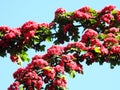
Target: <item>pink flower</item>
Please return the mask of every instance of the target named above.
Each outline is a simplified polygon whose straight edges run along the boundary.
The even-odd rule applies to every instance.
[[[17,81],[16,80],[13,84],[12,83],[8,89],[9,90],[19,90],[19,85],[21,84]]]
[[[76,69],[75,69],[78,73],[82,73],[83,72],[83,68],[81,64],[77,64]]]
[[[64,47],[55,45],[52,45],[52,47],[50,47],[47,51],[48,54],[51,55],[58,55],[62,54],[62,53],[64,49]]]
[[[87,20],[93,17],[91,15],[77,10],[76,12],[75,10],[73,17],[79,19],[85,19]]]
[[[43,82],[41,77],[39,80],[38,78],[38,82],[37,80],[35,86],[37,90],[40,90],[42,88]]]
[[[65,88],[67,83],[65,79],[66,78],[57,78],[53,81],[53,85],[58,86],[64,88]]]
[[[43,82],[41,76],[37,76],[39,75],[33,70],[25,68],[19,68],[14,74],[14,78],[22,84],[24,85],[24,87],[32,88],[30,87],[33,86],[37,89],[39,89],[37,90],[41,89]],[[12,90],[13,90],[13,89],[12,88]],[[15,88],[15,90],[16,90],[16,89]],[[17,90],[18,90],[18,89],[17,88]]]
[[[17,71],[13,73],[13,77],[17,80],[19,81],[19,80],[23,78],[25,73],[28,69],[26,69],[22,67],[21,69],[20,67]]]
[[[32,57],[32,60],[42,59],[42,55],[34,55],[36,56]]]
[[[101,19],[102,21],[108,23],[106,24],[110,24],[110,21],[115,18],[114,17],[112,14],[106,14],[104,15],[103,15]]]
[[[22,35],[21,34],[21,28],[13,28],[12,31],[13,32],[18,36]]]
[[[41,89],[43,82],[41,77],[37,75],[38,74],[34,71],[29,71],[31,72],[26,72],[24,77],[23,78],[24,86],[29,86],[29,87],[33,85],[35,85],[33,86],[39,90],[40,89]],[[27,77],[27,78],[26,79],[26,77]]]
[[[16,37],[21,35],[21,31],[20,30],[22,29],[18,28],[8,28],[10,29],[5,32],[7,32],[4,37],[6,40],[7,38],[7,40],[16,38]],[[8,29],[7,26],[6,29]],[[5,28],[5,27],[4,26],[4,28]]]
[[[113,46],[111,45],[118,44],[118,42],[115,38],[111,37],[107,38],[105,38],[104,41],[103,45],[106,47]]]
[[[0,26],[0,31],[7,32],[11,30],[11,28],[7,26]]]
[[[77,65],[76,62],[72,61],[67,63],[66,62],[66,66],[70,68],[72,70],[76,70]]]
[[[99,39],[91,39],[91,46],[99,46],[99,47],[103,46],[103,45]]]
[[[108,33],[106,36],[106,38],[110,38],[111,36],[111,38],[115,37],[115,34],[113,33]]]
[[[47,71],[47,69],[43,69],[43,71],[44,75],[53,80],[56,74],[55,70],[52,68],[48,69]]]
[[[109,29],[110,34],[111,33],[115,33],[119,32],[119,28],[113,27]]]
[[[58,65],[54,67],[55,71],[58,72],[64,73],[64,66]]]
[[[70,49],[71,48],[79,48],[81,50],[87,50],[87,48],[84,43],[80,42],[74,42],[72,43],[67,43],[69,44],[65,47],[65,51]]]
[[[42,23],[38,25],[40,26],[38,27],[49,28],[50,28],[50,25],[46,23]]]
[[[16,34],[13,32],[8,32],[10,33],[5,34],[4,38],[6,38],[8,40],[15,38],[16,38]]]
[[[50,58],[51,56],[52,55],[47,53],[43,55],[42,58],[42,59],[46,60]]]
[[[82,58],[83,60],[87,58],[91,59],[89,60],[93,62],[95,61],[95,57],[93,53],[92,52],[88,52],[84,54],[83,54]]]
[[[95,38],[98,34],[95,30],[91,29],[87,29],[83,35],[82,36],[81,42],[86,43],[88,42],[88,40]]]
[[[116,19],[119,23],[120,19],[120,11],[118,9],[117,12],[116,17],[117,17]]]
[[[107,6],[100,11],[103,13],[109,13],[116,8],[116,6],[110,5],[108,6]]]
[[[72,24],[70,23],[68,24],[66,24],[63,28],[63,32],[66,33],[72,26]]]
[[[113,54],[120,54],[120,45],[116,46],[112,46],[110,50],[110,53]]]
[[[100,50],[102,55],[107,55],[109,52],[107,48],[103,47],[101,47]]]
[[[35,36],[36,31],[30,31],[26,33],[24,33],[25,40],[27,43],[30,39],[31,38]]]
[[[55,16],[59,14],[63,14],[67,11],[66,10],[62,8],[58,8],[55,12]]]
[[[91,7],[86,6],[81,8],[77,11],[84,12],[89,12],[90,8]]]
[[[76,42],[74,43],[75,47],[79,48],[81,50],[87,50],[87,48],[84,43],[80,42]]]
[[[61,60],[61,62],[68,63],[72,61],[73,61],[74,57],[73,55],[62,55]]]
[[[11,58],[12,62],[17,62],[18,60],[18,56],[16,55],[10,55],[10,60]]]
[[[39,24],[33,21],[29,21],[27,22],[24,24],[23,24],[21,28],[23,33],[28,32],[32,30],[37,30],[39,28]]]
[[[42,69],[47,66],[48,66],[48,62],[43,59],[36,59],[32,60],[31,66],[32,64],[33,68],[36,67],[38,68],[38,66],[41,70]]]

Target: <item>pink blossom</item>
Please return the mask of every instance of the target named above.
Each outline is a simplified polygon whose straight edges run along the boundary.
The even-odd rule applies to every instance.
[[[66,24],[63,28],[63,32],[66,33],[72,26],[72,24],[70,23],[68,24]]]
[[[13,74],[14,78],[19,81],[19,80],[23,78],[26,71],[27,71],[29,70],[22,67],[20,68],[15,72]]]
[[[13,32],[8,32],[10,33],[5,34],[4,38],[6,38],[8,40],[15,38],[16,38],[16,34]]]
[[[106,36],[106,38],[110,38],[111,36],[111,38],[115,37],[115,34],[113,33],[108,33]]]
[[[110,21],[115,18],[114,17],[112,14],[106,14],[104,15],[103,15],[101,19],[102,21],[108,23],[106,24],[110,24]]]
[[[55,71],[58,72],[64,73],[64,66],[58,65],[54,67]]]
[[[99,39],[91,39],[91,46],[99,46],[99,47],[103,46],[103,45]]]
[[[36,56],[32,57],[32,60],[42,59],[42,55],[34,55]]]
[[[101,47],[100,50],[102,55],[107,55],[109,52],[107,48],[103,47]]]
[[[119,28],[113,27],[109,29],[110,34],[111,33],[115,33],[119,32]]]
[[[108,6],[107,6],[100,11],[103,13],[108,13],[115,9],[116,7],[117,6],[110,5]]]
[[[67,11],[66,10],[62,8],[58,8],[55,12],[55,15],[62,14],[63,14]]]
[[[72,61],[67,63],[66,62],[66,66],[70,68],[68,69],[75,70],[76,70],[77,65],[76,62]]]
[[[52,47],[50,47],[47,51],[48,54],[51,55],[58,55],[62,54],[62,53],[64,49],[64,47],[56,45],[52,45]]]
[[[11,30],[11,28],[7,26],[0,26],[0,31],[7,32]]]
[[[33,21],[29,21],[25,23],[24,23],[21,28],[23,33],[28,32],[32,30],[37,30],[39,28],[39,24]]]
[[[50,70],[44,69],[43,70],[44,75],[53,80],[56,74],[56,71],[52,68],[48,69]]]
[[[78,73],[82,73],[83,72],[83,68],[81,64],[77,64],[76,69],[75,69]]]
[[[118,9],[117,12],[116,17],[117,17],[116,19],[119,23],[120,19],[120,11]]]
[[[49,28],[50,28],[50,25],[46,23],[42,23],[38,25],[40,26],[38,27]]]
[[[116,46],[112,46],[110,50],[110,53],[113,54],[120,54],[120,45]]]
[[[74,43],[75,47],[79,48],[81,50],[87,50],[87,48],[84,43],[80,42],[76,42]]]
[[[76,12],[75,10],[73,17],[79,19],[85,19],[87,20],[93,17],[89,14],[81,12],[77,10]]]
[[[87,58],[89,58],[93,63],[95,61],[95,57],[93,53],[92,52],[88,52],[84,54],[83,54],[82,58],[83,60]]]
[[[95,30],[91,29],[87,29],[83,35],[82,36],[81,42],[85,43],[89,41],[88,40],[95,38],[98,34]]]
[[[34,87],[38,89],[38,90],[41,89],[43,82],[41,77],[39,76],[38,75],[35,71],[27,68],[19,68],[14,74],[14,78],[26,87],[30,88],[33,84],[34,86]],[[13,89],[12,88],[12,90],[13,90]],[[17,88],[17,90],[18,90],[18,89]]]
[[[31,63],[33,67],[40,67],[38,68],[42,69],[47,66],[48,66],[48,62],[43,59],[36,59],[32,60],[32,63]]]
[[[11,58],[12,62],[17,62],[18,60],[18,56],[16,55],[10,55],[10,60]]]
[[[60,87],[65,88],[67,83],[65,79],[66,78],[58,78],[54,80],[53,83],[55,85]]]
[[[50,58],[51,54],[46,53],[46,55],[45,53],[42,57],[42,59],[46,60]]]
[[[108,47],[115,44],[118,44],[118,42],[115,38],[111,37],[107,38],[104,39],[104,44],[102,44],[106,47]]]
[[[84,43],[80,42],[74,42],[72,43],[67,43],[69,44],[65,47],[65,51],[70,49],[71,48],[79,48],[81,50],[87,50],[87,48]]]
[[[26,33],[24,33],[25,40],[27,43],[30,39],[31,38],[35,36],[36,31],[30,31]]]
[[[90,8],[91,7],[85,6],[81,8],[77,11],[84,12],[89,12]]]
[[[73,61],[74,57],[73,55],[62,55],[61,60],[61,62],[68,63],[72,61]]]
[[[8,89],[9,90],[19,90],[19,85],[21,84],[17,81],[16,80],[13,84],[12,83]]]
[[[12,32],[13,32],[18,36],[20,37],[21,33],[21,28],[17,27],[19,28],[12,28]]]

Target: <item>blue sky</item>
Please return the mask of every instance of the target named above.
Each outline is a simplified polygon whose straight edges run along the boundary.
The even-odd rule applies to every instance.
[[[16,27],[20,26],[25,22],[29,20],[32,20],[40,23],[45,22],[50,22],[54,17],[54,12],[57,8],[62,7],[66,9],[68,11],[73,11],[78,9],[82,7],[83,6],[89,6],[93,8],[94,9],[99,10],[103,8],[104,6],[112,4],[118,7],[116,8],[119,9],[120,9],[120,7],[119,0],[62,0],[38,0],[0,0],[0,26],[2,25],[6,25],[12,27]],[[109,64],[105,64],[101,66],[98,66],[100,65],[96,63],[91,66],[88,66],[83,63],[84,71],[84,75],[77,75],[75,79],[68,78],[68,84],[69,90],[119,90],[120,87],[119,86],[120,79],[119,75],[120,71],[119,67],[117,65],[114,69],[110,69]],[[18,66],[10,61],[9,56],[8,54],[7,57],[3,58],[0,58],[1,59],[0,66],[0,90],[7,90],[7,88],[14,80],[12,76],[12,73],[20,66]],[[29,54],[30,57],[36,54],[31,50],[30,49]],[[47,46],[49,46],[52,44],[48,43],[47,42]]]

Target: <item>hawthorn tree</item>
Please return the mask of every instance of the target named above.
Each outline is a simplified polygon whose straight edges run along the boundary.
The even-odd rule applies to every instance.
[[[27,53],[28,49],[33,49],[40,52],[45,50],[46,45],[42,43],[45,42],[53,42],[54,45],[48,49],[46,53],[42,55],[37,55],[33,56],[32,60],[26,67],[22,68],[21,67],[16,71],[14,72],[13,76],[15,80],[9,87],[8,90],[63,90],[67,90],[66,72],[67,73],[73,78],[74,78],[77,73],[82,74],[83,74],[83,67],[81,63],[82,62],[86,62],[87,65],[92,65],[90,64],[98,62],[101,66],[104,62],[109,63],[111,68],[115,68],[113,67],[120,64],[120,11],[115,9],[115,6],[111,5],[108,6],[104,7],[102,10],[98,11],[86,6],[72,12],[66,12],[66,10],[62,8],[59,8],[55,11],[55,15],[54,20],[47,24],[48,23],[43,23],[39,24],[39,23],[33,21],[29,21],[25,23],[20,27],[16,28],[11,28],[7,26],[0,26],[0,56],[3,57],[9,52],[11,61],[21,65],[21,62],[25,62],[25,61],[29,62],[30,59],[28,58]],[[59,44],[64,44],[64,42],[70,42],[65,46],[63,46]],[[84,33],[81,36],[80,32]],[[81,30],[81,26],[82,28],[84,30]]]

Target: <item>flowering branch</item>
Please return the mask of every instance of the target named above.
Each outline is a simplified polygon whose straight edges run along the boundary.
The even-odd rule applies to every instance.
[[[0,56],[5,56],[8,52],[10,55],[10,57],[13,62],[17,62],[19,64],[23,61],[29,61],[29,59],[26,52],[29,48],[35,49],[37,51],[44,51],[45,45],[40,44],[45,41],[53,41],[55,45],[56,44],[63,44],[64,42],[75,41],[72,43],[68,43],[68,45],[63,47],[63,46],[54,45],[48,49],[46,54],[42,55],[37,55],[32,58],[32,62],[27,65],[27,66],[23,68],[19,68],[13,75],[15,79],[15,83],[11,84],[8,90],[17,90],[20,88],[27,90],[38,90],[42,89],[49,90],[66,90],[67,88],[66,84],[67,84],[65,76],[67,72],[71,77],[75,77],[76,73],[78,73],[82,74],[83,72],[83,68],[81,62],[85,61],[87,65],[91,65],[92,63],[97,62],[101,65],[105,62],[110,63],[110,67],[113,68],[117,65],[120,65],[120,22],[120,12],[119,10],[115,10],[115,6],[109,5],[104,8],[100,11],[97,11],[89,7],[83,7],[73,12],[66,12],[66,10],[62,8],[57,9],[55,12],[55,17],[53,21],[51,23],[47,24],[45,23],[39,24],[35,22],[31,21],[29,21],[22,25],[21,27],[17,28],[10,28],[6,26],[0,26]],[[81,30],[80,27],[84,28],[82,29],[83,33],[84,34],[80,35]]]

